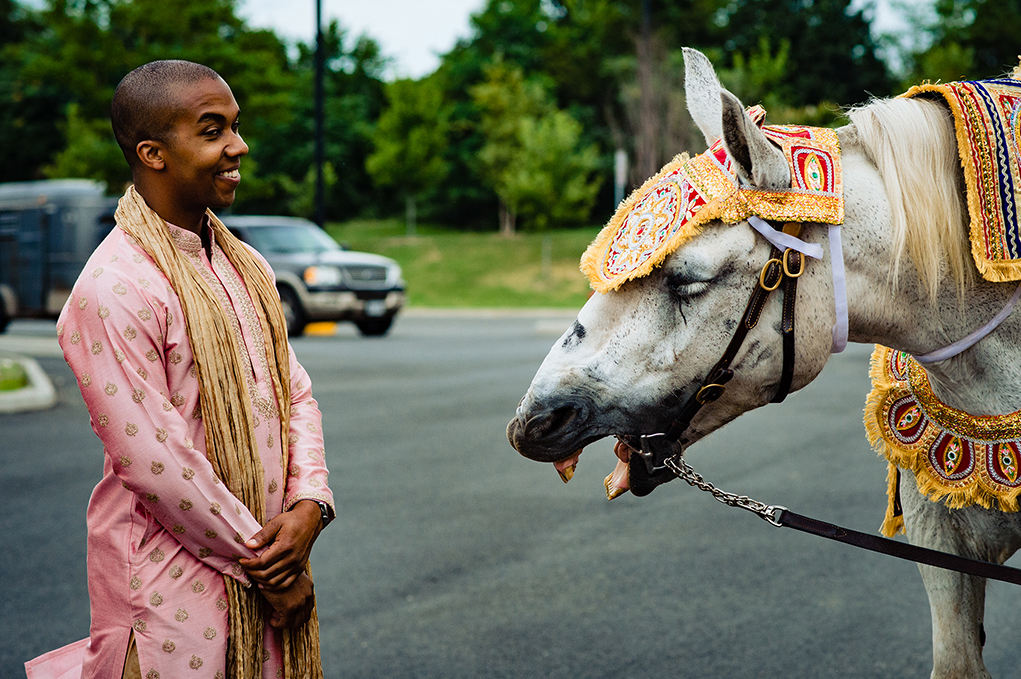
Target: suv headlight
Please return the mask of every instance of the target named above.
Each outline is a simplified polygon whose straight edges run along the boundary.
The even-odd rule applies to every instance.
[[[342,274],[339,268],[331,266],[310,266],[304,270],[303,278],[307,286],[312,287],[329,287],[341,285],[342,280]]]

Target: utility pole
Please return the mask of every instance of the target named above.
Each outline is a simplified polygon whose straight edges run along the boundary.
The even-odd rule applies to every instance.
[[[639,119],[635,157],[636,165],[641,178],[653,176],[659,167],[658,149],[659,135],[659,122],[653,92],[654,85],[653,80],[654,60],[651,30],[651,0],[643,0],[641,30],[638,42],[638,74],[640,90]]]
[[[324,108],[323,104],[324,94],[323,84],[325,61],[325,42],[322,27],[322,0],[316,0],[316,46],[314,62],[314,160],[316,171],[314,206],[315,222],[322,228],[325,224],[325,205],[323,168],[324,162]]]

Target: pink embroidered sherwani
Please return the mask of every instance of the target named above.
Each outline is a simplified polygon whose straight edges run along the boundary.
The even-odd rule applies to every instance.
[[[88,511],[88,572],[92,622],[82,675],[86,679],[119,679],[130,635],[134,631],[142,676],[148,679],[224,678],[228,610],[223,576],[251,584],[236,559],[255,555],[243,544],[261,528],[247,508],[216,478],[205,454],[198,381],[179,299],[149,257],[120,228],[115,228],[90,258],[58,322],[58,334],[67,361],[76,376],[95,431],[105,447],[104,476],[93,492]],[[327,482],[320,413],[311,393],[309,377],[290,352],[292,409],[289,442],[279,441],[279,415],[269,376],[263,337],[252,302],[237,273],[214,242],[210,262],[197,234],[170,226],[175,243],[215,291],[234,328],[245,369],[265,476],[267,520],[307,498],[334,504]],[[263,678],[283,676],[280,633],[268,626]],[[282,444],[289,447],[289,469],[283,469]]]

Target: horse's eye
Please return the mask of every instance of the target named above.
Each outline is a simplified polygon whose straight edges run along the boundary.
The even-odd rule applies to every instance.
[[[681,299],[686,299],[696,297],[702,294],[708,290],[710,283],[709,281],[691,280],[680,277],[668,279],[668,285],[672,293]]]

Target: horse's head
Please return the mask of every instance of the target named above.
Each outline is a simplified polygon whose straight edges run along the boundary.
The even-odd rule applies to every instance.
[[[600,438],[616,435],[633,444],[635,436],[665,431],[720,358],[732,337],[771,252],[771,245],[745,221],[729,224],[711,221],[644,276],[633,278],[614,290],[592,296],[571,328],[560,338],[542,364],[508,428],[509,441],[524,457],[570,467],[577,451]],[[698,52],[685,49],[687,101],[690,112],[711,146],[720,136],[743,186],[770,190],[790,187],[791,175],[784,153],[768,139],[736,98],[721,87],[708,60]],[[770,402],[780,380],[782,360],[780,295],[769,297],[758,323],[749,333],[731,364],[735,375],[722,397],[699,411],[679,441],[689,445],[744,412]],[[834,312],[829,267],[811,260],[799,282],[800,303],[796,316],[797,353],[793,389],[803,387],[821,371],[831,347]],[[801,236],[805,241],[826,242],[824,227],[807,225]],[[618,454],[625,463],[627,454],[618,446]]]

